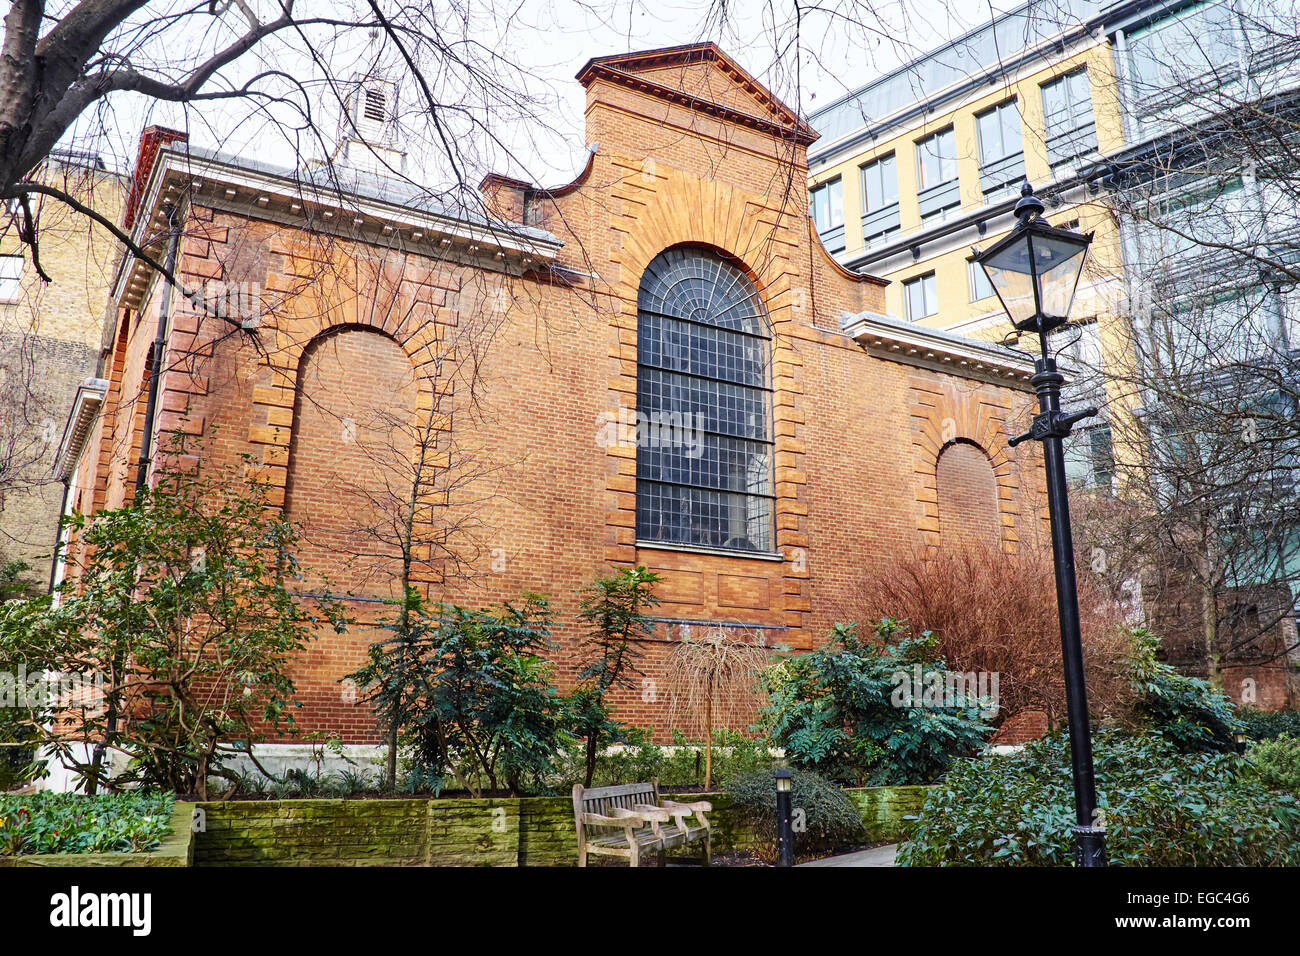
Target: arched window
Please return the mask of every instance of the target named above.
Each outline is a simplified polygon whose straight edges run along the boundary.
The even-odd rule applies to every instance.
[[[647,267],[638,292],[638,384],[637,539],[751,551],[772,551],[772,452],[769,373],[770,337],[766,312],[753,284],[741,270],[706,250],[677,247],[661,253]]]
[[[966,442],[953,442],[942,450],[936,463],[936,493],[941,536],[947,542],[958,545],[996,545],[1000,537],[997,480],[991,463],[982,449]]]
[[[415,372],[403,348],[387,336],[367,328],[339,327],[314,339],[303,352],[299,367],[294,423],[285,496],[287,515],[303,529],[298,555],[306,588],[317,590],[327,586],[336,594],[389,598],[400,594],[401,555],[395,528],[411,486],[409,467],[414,438],[411,420],[420,398]]]

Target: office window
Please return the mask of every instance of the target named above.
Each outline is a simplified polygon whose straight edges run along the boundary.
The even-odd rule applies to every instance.
[[[1015,100],[1011,100],[978,115],[976,119],[979,142],[981,166],[985,166],[1014,155],[1023,152],[1019,111]]]
[[[863,193],[863,213],[877,212],[898,204],[898,193],[897,174],[894,153],[890,154],[863,166],[861,170]]]
[[[1242,71],[1238,52],[1240,24],[1229,2],[1213,2],[1188,5],[1127,35],[1128,63],[1123,91],[1125,110],[1132,116],[1138,136],[1153,135],[1223,110],[1224,104],[1234,102],[1241,93]]]
[[[0,302],[13,302],[19,298],[22,272],[23,272],[24,260],[22,256],[10,255],[2,255],[0,259]]]
[[[977,262],[972,261],[968,263],[970,302],[976,302],[996,295],[984,269]]]
[[[1020,115],[1017,103],[1014,98],[976,116],[981,174],[981,188],[987,201],[1011,187],[1018,186],[1025,175]]]
[[[924,190],[954,181],[958,176],[954,132],[951,126],[916,142],[918,179],[918,188]]]
[[[1048,158],[1054,173],[1061,166],[1074,159],[1097,150],[1096,133],[1088,74],[1086,68],[1081,68],[1041,86],[1041,93],[1045,124],[1045,136]]]
[[[872,240],[895,233],[900,229],[898,185],[895,153],[891,153],[861,167],[861,187],[863,200],[862,219],[864,240],[869,244]]]
[[[1106,406],[1106,394],[1101,343],[1098,322],[1092,321],[1070,328],[1069,334],[1075,338],[1066,345],[1066,361],[1073,369],[1072,390],[1079,403]]]
[[[1108,493],[1112,490],[1115,471],[1111,427],[1105,423],[1077,428],[1064,440],[1065,473],[1067,481],[1079,487],[1094,488]]]
[[[907,319],[912,322],[937,314],[937,293],[935,273],[932,272],[904,282],[905,311]]]
[[[637,453],[637,537],[642,541],[668,542],[745,551],[772,551],[773,513],[769,370],[770,336],[766,311],[752,282],[736,267],[706,250],[680,247],[661,252],[646,269],[638,295],[638,417],[641,425]]]
[[[918,209],[922,223],[942,219],[950,211],[960,207],[961,200],[955,149],[955,140],[952,126],[916,142],[918,189]]]
[[[845,247],[843,206],[842,199],[842,181],[838,177],[812,189],[810,193],[810,209],[819,234],[828,250],[833,253],[842,251]]]

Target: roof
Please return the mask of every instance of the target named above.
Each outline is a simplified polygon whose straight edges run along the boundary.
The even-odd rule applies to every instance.
[[[575,76],[585,87],[597,79],[605,79],[740,125],[758,129],[781,138],[793,138],[804,146],[813,142],[819,135],[789,107],[713,42],[706,42],[592,58]],[[647,75],[666,68],[691,66],[699,63],[711,63],[744,93],[753,108],[742,109],[702,97],[698,89],[686,90],[656,82]]]
[[[472,257],[494,256],[498,260],[519,263],[552,262],[564,242],[545,230],[491,217],[467,204],[456,204],[430,194],[411,182],[324,163],[298,169],[272,164],[213,149],[173,142],[159,148],[140,193],[142,201],[139,219],[129,227],[138,244],[165,232],[164,197],[178,188],[206,204],[256,216],[278,215],[300,222],[310,209],[322,214],[315,229],[343,210],[346,214],[335,219],[333,228],[358,237],[379,229],[383,235],[401,234],[409,250],[432,249],[443,255],[457,248]],[[113,301],[138,303],[155,276],[152,268],[129,254],[123,255],[114,284]]]
[[[810,114],[809,122],[823,138],[819,153],[823,155],[847,144],[839,142],[859,129],[875,134],[932,109],[939,103],[969,87],[994,79],[1059,50],[1066,37],[1086,35],[1099,21],[1129,16],[1136,9],[1173,6],[1178,0],[1030,0],[1022,5],[905,64]]]
[[[468,205],[450,203],[433,195],[409,180],[381,176],[345,166],[325,163],[297,169],[252,159],[236,154],[195,145],[172,144],[166,148],[173,152],[293,182],[318,190],[334,192],[341,198],[353,197],[367,199],[536,240],[556,241],[552,234],[541,229],[490,217]]]

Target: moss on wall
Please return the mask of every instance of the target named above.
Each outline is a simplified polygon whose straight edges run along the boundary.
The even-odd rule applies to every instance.
[[[571,800],[567,797],[532,797],[528,798],[405,800],[307,800],[208,802],[200,805],[206,817],[203,831],[195,835],[194,865],[289,865],[576,866],[576,841]],[[901,834],[902,816],[917,812],[924,799],[925,786],[846,790],[862,813],[869,840],[891,839]],[[707,815],[714,829],[714,851],[751,847],[759,837],[733,810],[729,793],[677,795],[682,801],[709,799],[715,810]]]

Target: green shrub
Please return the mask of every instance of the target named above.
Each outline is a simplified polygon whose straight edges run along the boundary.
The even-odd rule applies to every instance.
[[[634,687],[634,678],[641,674],[636,664],[641,656],[640,644],[652,637],[653,625],[646,613],[660,603],[654,592],[660,577],[642,566],[618,569],[597,580],[584,591],[579,606],[578,620],[588,628],[582,644],[583,662],[578,674],[579,686],[569,699],[574,733],[585,740],[583,783],[592,786],[598,756],[607,746],[624,739],[626,728],[612,717],[612,710],[607,697],[612,689]]]
[[[1257,743],[1247,752],[1246,757],[1253,773],[1266,788],[1300,794],[1300,739],[1283,732],[1275,739]]]
[[[1253,740],[1267,740],[1276,738],[1284,733],[1294,737],[1300,737],[1300,711],[1291,710],[1287,711],[1266,712],[1251,708],[1240,708],[1237,713],[1237,720],[1244,733]]]
[[[651,743],[649,732],[633,728],[624,728],[623,745],[603,751],[597,755],[591,786],[597,787],[658,780],[661,791],[668,792],[702,787],[704,778],[704,749],[674,730],[672,748]],[[765,741],[723,729],[714,733],[714,778],[723,780],[742,772],[773,768],[773,759]],[[584,783],[587,749],[582,743],[568,747],[558,762],[552,791],[568,793],[574,783]]]
[[[1161,640],[1143,628],[1133,630],[1133,641],[1129,664],[1134,697],[1130,706],[1130,721],[1135,729],[1153,732],[1165,738],[1182,752],[1235,753],[1234,736],[1239,726],[1231,699],[1206,681],[1180,674],[1171,666],[1156,659]]]
[[[547,600],[538,594],[525,594],[519,604],[506,603],[499,609],[471,609],[449,604],[427,604],[416,589],[408,587],[400,630],[370,646],[367,665],[346,677],[365,687],[365,699],[373,703],[381,727],[399,727],[402,739],[413,747],[415,769],[456,782],[477,797],[504,784],[514,793],[521,793],[553,774],[555,757],[572,738],[565,729],[571,717],[569,702],[557,694],[551,683],[552,665],[540,655],[551,648],[552,615]]]
[[[170,832],[170,820],[175,798],[171,793],[127,793],[91,796],[67,793],[38,792],[33,794],[0,796],[0,856],[61,853],[141,852],[155,849]]]
[[[23,664],[29,674],[46,671],[97,679],[84,698],[61,710],[57,723],[35,713],[24,715],[43,747],[83,778],[89,794],[101,787],[125,789],[133,785],[206,797],[209,777],[234,783],[238,776],[228,762],[261,740],[293,731],[298,702],[290,668],[326,621],[344,632],[344,608],[329,598],[305,595],[297,579],[298,528],[268,505],[268,486],[234,468],[174,471],[121,507],[67,517],[69,532],[84,543],[55,594],[6,604],[0,612],[0,662]],[[168,460],[200,453],[178,437],[165,450]],[[108,756],[118,752],[130,758],[124,771],[111,778]],[[102,741],[85,760],[69,740]]]
[[[1236,756],[1201,753],[1184,754],[1160,736],[1108,731],[1095,735],[1095,765],[1099,800],[1111,864],[1134,866],[1291,866],[1300,864],[1300,808],[1293,797],[1268,791],[1244,769],[1248,766]],[[1074,803],[1068,744],[1065,735],[1058,734],[1030,743],[1015,755],[993,755],[957,764],[928,797],[898,854],[898,865],[1059,866],[1073,863]]]
[[[820,850],[830,850],[861,839],[863,834],[861,814],[849,798],[836,784],[812,772],[792,769],[791,805],[797,816],[801,810],[806,830],[795,833],[795,850],[799,854]],[[733,807],[740,817],[755,828],[766,843],[767,852],[762,848],[757,849],[760,857],[775,854],[776,834],[776,802],[774,770],[766,769],[737,774],[729,780],[726,788],[733,798]]]
[[[933,636],[908,637],[905,626],[886,618],[875,628],[880,645],[859,640],[851,625],[836,624],[832,641],[813,651],[783,658],[763,671],[762,681],[771,698],[761,717],[774,745],[784,748],[791,766],[814,771],[842,782],[868,786],[926,783],[939,777],[955,758],[973,754],[984,744],[993,729],[980,715],[993,702],[966,698],[963,706],[942,706],[945,701],[922,701],[899,691],[904,684],[910,686],[919,668],[923,687],[947,687],[950,676],[935,651]]]

